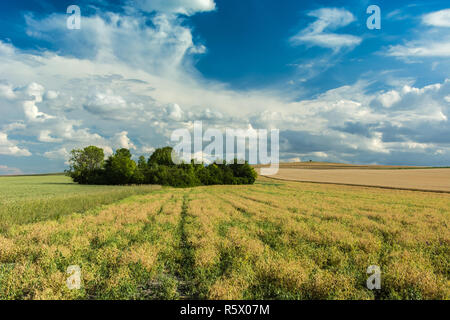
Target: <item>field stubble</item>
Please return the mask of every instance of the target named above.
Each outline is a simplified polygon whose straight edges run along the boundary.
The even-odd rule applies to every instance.
[[[281,166],[277,174],[270,177],[283,180],[350,185],[361,186],[375,186],[385,188],[439,192],[450,193],[450,168],[428,168],[424,169],[412,168],[398,168],[394,167],[387,169],[383,165],[382,167],[370,166],[362,168],[351,166],[347,168],[341,167],[336,168],[330,165],[322,167],[314,166],[308,167],[305,163],[305,168],[301,166]]]

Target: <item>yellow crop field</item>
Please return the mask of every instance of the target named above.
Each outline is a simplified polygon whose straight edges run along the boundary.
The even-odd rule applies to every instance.
[[[52,216],[42,221],[10,222],[0,234],[0,299],[333,299],[450,299],[450,195],[410,191],[300,183],[259,178],[256,184],[249,186],[213,186],[181,189],[165,188],[150,190],[144,195],[133,195],[120,201],[80,213],[67,214],[56,218]],[[367,268],[373,264],[381,269],[381,289],[369,290],[366,286]],[[78,265],[81,271],[81,286],[79,290],[69,289],[67,267]]]

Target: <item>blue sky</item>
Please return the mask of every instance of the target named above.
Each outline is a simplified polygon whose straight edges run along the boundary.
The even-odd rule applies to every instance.
[[[202,120],[205,126],[223,129],[228,127],[270,129],[280,129],[280,154],[282,160],[310,160],[361,163],[426,165],[450,165],[450,10],[447,1],[376,1],[173,0],[59,1],[2,1],[0,10],[0,174],[49,172],[64,170],[70,149],[96,144],[110,152],[120,147],[130,148],[135,155],[149,155],[153,149],[170,143],[170,134],[177,128],[191,128],[194,120]],[[81,8],[81,30],[66,29],[66,8],[74,3]],[[381,10],[381,30],[369,30],[366,25],[368,5],[378,5]]]

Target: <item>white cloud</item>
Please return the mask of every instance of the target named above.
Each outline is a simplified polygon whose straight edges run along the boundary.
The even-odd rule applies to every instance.
[[[63,128],[60,127],[56,127],[60,135],[64,140],[73,144],[85,147],[85,146],[94,145],[110,150],[111,150],[109,141],[96,133],[91,133],[89,129],[87,128],[76,129],[72,124],[68,123],[67,124],[63,124]],[[58,130],[65,128],[63,132]]]
[[[276,128],[293,132],[287,139],[286,146],[308,155],[319,152],[327,155],[329,161],[352,156],[362,159],[367,154],[390,156],[399,150],[422,150],[409,147],[416,143],[430,143],[430,154],[438,150],[448,150],[448,144],[445,140],[450,112],[448,102],[445,97],[450,96],[450,82],[420,88],[395,85],[379,92],[367,93],[369,83],[359,82],[327,91],[308,100],[298,101],[297,92],[270,90],[234,90],[225,84],[201,78],[189,62],[193,50],[200,46],[194,43],[191,30],[176,18],[157,14],[147,21],[141,16],[106,15],[87,17],[78,39],[65,31],[58,34],[51,22],[63,21],[59,16],[42,20],[29,20],[30,33],[45,40],[46,31],[56,35],[54,41],[63,44],[59,53],[43,52],[39,54],[21,51],[0,41],[0,80],[8,78],[8,87],[15,95],[6,114],[2,131],[14,130],[14,137],[19,135],[22,141],[28,139],[50,157],[62,156],[63,151],[94,145],[104,148],[106,154],[112,154],[112,148],[124,147],[146,155],[154,150],[151,146],[157,147],[168,144],[171,130],[181,127],[189,127],[193,120],[202,119],[206,126],[246,128],[249,124],[256,128]],[[309,31],[334,36],[330,31],[350,23],[354,17],[345,11],[336,21],[331,18],[334,13],[316,13],[318,20],[309,27]],[[29,102],[28,115],[22,114],[21,103]],[[80,46],[82,51],[75,50],[82,41],[92,45]],[[388,139],[396,139],[409,144],[394,143]],[[15,102],[20,113],[14,115]],[[340,44],[334,43],[333,47],[342,48]],[[32,84],[25,87],[24,79]]]
[[[95,115],[108,119],[115,119],[119,118],[126,117],[129,110],[127,110],[127,103],[124,98],[118,95],[114,95],[110,89],[105,93],[97,93],[93,96],[88,97],[87,100],[88,100],[84,106],[85,110]]]
[[[378,99],[379,99],[383,106],[388,108],[392,106],[394,104],[401,100],[400,94],[395,90],[392,90],[380,95]]]
[[[430,26],[441,27],[450,27],[450,9],[445,9],[438,11],[434,12],[424,15],[422,19],[423,23]]]
[[[382,120],[388,121],[396,125],[407,127],[413,127],[422,122],[441,122],[444,127],[445,125],[443,122],[447,121],[447,117],[450,113],[450,111],[445,102],[445,96],[450,90],[450,80],[447,80],[442,83],[439,83],[418,88],[409,85],[405,85],[400,88],[378,95],[374,100],[380,101],[383,106],[391,109],[388,117]]]
[[[59,145],[59,149],[64,148],[67,150],[71,150],[77,148],[82,148],[93,145],[103,148],[106,155],[112,154],[111,141],[96,133],[91,132],[91,130],[87,128],[80,128],[80,123],[64,118],[54,119],[46,123],[45,127],[50,129],[42,129],[39,125],[33,130],[38,130],[36,133],[40,142],[55,144]],[[26,132],[32,131],[29,127]]]
[[[169,119],[176,121],[180,121],[183,117],[184,113],[180,106],[177,104],[173,104],[166,108],[166,112]]]
[[[189,62],[186,57],[206,52],[203,45],[194,43],[191,29],[183,24],[183,20],[175,15],[159,13],[150,18],[140,15],[126,15],[109,12],[104,12],[99,15],[83,17],[83,27],[77,33],[68,33],[66,29],[59,26],[65,25],[66,15],[54,14],[39,21],[32,16],[26,16],[27,32],[29,36],[52,43],[58,43],[61,55],[67,55],[114,64],[122,62],[138,70],[145,70],[154,74],[165,74],[176,75],[182,69],[181,65]]]
[[[26,125],[24,123],[18,122],[14,122],[9,124],[3,127],[3,131],[6,132],[18,130],[22,129],[22,130],[26,128]]]
[[[405,10],[399,9],[395,9],[387,14],[386,17],[388,19],[396,20],[400,20],[411,19],[412,17],[408,14],[403,11]]]
[[[3,97],[7,99],[15,99],[16,97],[15,92],[14,94],[13,88],[10,84],[0,83],[0,97]]]
[[[329,155],[324,152],[320,152],[320,151],[318,152],[313,152],[312,155],[320,158],[327,158],[328,156]]]
[[[43,94],[45,90],[43,86],[37,83],[32,82],[25,88],[24,92],[28,99],[33,99],[31,100],[27,100],[23,102],[23,108],[25,115],[29,121],[40,122],[50,119],[54,118],[54,117],[45,113],[39,111],[38,107],[37,107],[36,103],[39,103],[43,101]]]
[[[36,105],[35,101],[25,101],[24,103],[23,101],[23,106],[24,112],[28,120],[31,121],[42,122],[49,119],[53,118],[54,117],[39,111],[38,107]]]
[[[42,130],[39,134],[38,140],[42,142],[47,142],[51,143],[56,142],[60,142],[63,140],[60,138],[55,138],[50,136],[51,132],[50,130]]]
[[[14,47],[10,44],[6,43],[0,41],[0,55],[5,56],[5,57],[13,55],[15,50],[14,51]]]
[[[31,156],[31,154],[27,149],[18,147],[16,144],[8,139],[8,135],[6,133],[0,132],[0,155],[19,156]]]
[[[328,32],[348,25],[353,22],[355,18],[352,13],[344,9],[332,8],[323,8],[311,12],[307,15],[317,18],[317,20],[291,38],[291,43],[296,44],[308,43],[314,45],[333,49],[333,50],[338,51],[344,47],[353,47],[359,45],[362,40],[360,37],[348,34],[340,34]]]
[[[374,152],[381,153],[390,153],[390,151],[383,140],[383,133],[381,132],[374,132],[372,137],[367,141],[367,149]]]
[[[175,13],[188,15],[192,15],[198,12],[203,12],[212,11],[216,8],[214,0],[135,0],[133,3],[140,9],[149,12],[155,11],[169,13]]]
[[[45,88],[41,85],[37,83],[33,82],[32,81],[25,89],[25,93],[36,102],[42,102],[42,96],[45,91]]]
[[[0,174],[3,175],[18,175],[22,174],[22,171],[20,169],[12,167],[9,167],[5,165],[0,165]]]
[[[408,41],[403,44],[390,46],[387,52],[387,55],[401,58],[422,57],[445,58],[450,57],[450,38],[448,30],[446,27],[450,27],[450,8],[438,11],[427,14],[422,17],[422,24],[432,27],[431,30],[426,30],[422,31],[419,38],[411,41]]]
[[[44,153],[44,157],[45,157],[52,160],[56,160],[60,159],[67,160],[70,158],[70,155],[68,151],[63,147],[55,150],[46,152]]]
[[[143,146],[139,151],[141,154],[145,154],[147,155],[152,154],[155,150],[155,148],[147,146]]]
[[[136,147],[130,139],[129,139],[127,130],[122,132],[118,133],[117,133],[114,138],[113,141],[114,146],[118,147],[117,148],[136,149],[138,149]]]
[[[398,57],[450,57],[450,42],[444,42],[450,39],[444,40],[442,41],[426,41],[428,40],[420,41],[413,41],[409,42],[405,45],[397,45],[389,47],[388,55]]]
[[[45,99],[49,100],[53,100],[57,98],[58,98],[59,94],[59,93],[55,91],[49,90],[45,95]]]

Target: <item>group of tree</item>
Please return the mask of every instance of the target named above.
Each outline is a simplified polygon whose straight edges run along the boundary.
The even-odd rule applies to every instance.
[[[197,164],[192,161],[188,163],[175,164],[172,160],[172,147],[159,148],[147,159],[143,156],[139,157],[137,164],[133,159],[131,152],[127,149],[119,149],[105,160],[104,150],[94,146],[90,146],[83,149],[76,149],[71,151],[71,157],[69,161],[70,167],[66,172],[74,181],[80,184],[108,185],[153,184],[178,187],[187,187],[224,184],[228,185],[245,184],[253,184],[258,174],[247,162],[240,164],[235,161],[229,164],[216,162],[209,165]]]

